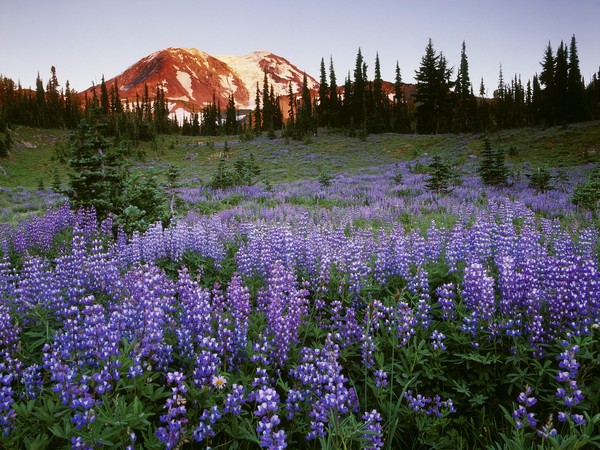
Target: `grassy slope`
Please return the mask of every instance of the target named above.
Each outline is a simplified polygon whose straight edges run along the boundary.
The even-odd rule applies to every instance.
[[[275,182],[312,178],[316,179],[320,169],[324,167],[332,173],[341,171],[368,172],[370,167],[427,155],[442,154],[459,164],[471,155],[477,155],[482,147],[481,134],[423,136],[386,134],[369,136],[366,140],[354,139],[323,131],[309,142],[289,141],[278,139],[270,140],[264,136],[249,142],[240,142],[229,136],[230,159],[253,152],[267,180]],[[489,135],[493,146],[505,148],[508,162],[518,166],[526,163],[535,166],[577,165],[589,162],[600,163],[600,121],[572,125],[567,128],[555,127],[544,130],[530,129],[507,130]],[[42,180],[47,188],[51,184],[53,170],[57,170],[65,184],[67,180],[67,167],[54,159],[55,147],[68,139],[69,132],[60,130],[43,130],[20,127],[12,135],[17,144],[10,159],[0,161],[0,187],[36,188]],[[153,143],[142,144],[147,156],[142,165],[160,168],[173,164],[181,168],[183,181],[192,186],[209,180],[223,154],[225,138],[161,136]],[[206,141],[212,141],[214,145],[208,146]]]

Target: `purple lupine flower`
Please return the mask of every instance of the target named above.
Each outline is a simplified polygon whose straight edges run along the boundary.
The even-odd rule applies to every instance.
[[[381,423],[382,419],[380,414],[375,409],[370,412],[365,412],[362,417],[366,424],[364,430],[368,432],[361,437],[367,442],[364,448],[368,450],[375,450],[379,448],[383,448],[384,444],[382,437],[383,437],[382,427]]]
[[[232,392],[226,395],[225,404],[223,409],[223,413],[230,413],[235,416],[239,415],[242,410],[242,406],[245,402],[244,393],[244,387],[240,385],[234,383],[232,386]]]
[[[410,408],[415,412],[419,413],[421,412],[427,415],[433,415],[440,417],[447,413],[454,413],[455,409],[451,399],[443,400],[438,394],[434,397],[428,397],[421,394],[413,395],[413,390],[407,390],[404,395],[404,396],[408,402]]]
[[[445,335],[437,330],[434,330],[431,336],[430,337],[433,350],[442,350],[442,351],[446,350],[446,346],[444,345],[443,341],[446,337]]]
[[[378,369],[380,370],[375,371],[374,375],[375,379],[375,386],[379,388],[388,386],[387,376],[387,373],[382,369]]]
[[[486,271],[482,265],[478,263],[473,263],[465,268],[465,274],[463,280],[462,296],[464,304],[471,313],[470,317],[466,318],[463,330],[469,332],[473,337],[477,333],[477,329],[482,326],[481,321],[486,322],[491,321],[496,308],[496,304],[494,294],[494,279],[487,275]]]
[[[176,372],[169,372],[167,375],[167,382],[171,387],[171,396],[166,400],[165,407],[167,413],[160,416],[160,421],[166,425],[159,427],[155,433],[159,441],[163,443],[167,449],[173,449],[178,447],[181,443],[186,431],[185,426],[189,420],[185,416],[187,411],[185,406],[186,400],[184,396],[187,392],[187,387],[184,382],[186,378],[182,373]]]
[[[454,286],[451,282],[440,286],[435,290],[435,295],[437,298],[437,302],[439,306],[442,311],[442,319],[455,320],[455,308],[454,299],[455,297]]]

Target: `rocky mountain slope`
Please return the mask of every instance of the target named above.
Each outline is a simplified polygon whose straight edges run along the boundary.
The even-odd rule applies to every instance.
[[[172,112],[198,112],[214,98],[224,109],[232,93],[238,109],[254,109],[257,85],[262,90],[265,72],[276,95],[287,95],[290,81],[294,92],[300,92],[304,74],[300,69],[282,57],[266,51],[256,51],[243,56],[214,56],[194,48],[167,48],[153,53],[141,59],[116,77],[105,81],[110,93],[114,88],[115,81],[119,89],[119,95],[122,101],[128,100],[130,104],[143,97],[146,84],[151,98],[155,96],[157,86],[161,86],[164,90]],[[308,87],[314,90],[318,89],[318,83],[314,78],[307,74]],[[89,89],[95,89],[100,96],[100,87],[96,86]]]

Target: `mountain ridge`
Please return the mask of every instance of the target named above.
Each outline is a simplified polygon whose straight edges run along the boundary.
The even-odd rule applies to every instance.
[[[153,98],[159,85],[163,90],[171,112],[177,114],[201,111],[204,106],[216,100],[224,108],[231,95],[233,94],[237,109],[255,109],[256,89],[262,90],[265,72],[276,96],[288,95],[290,82],[294,92],[300,92],[305,73],[285,58],[264,50],[254,51],[242,56],[223,55],[214,56],[195,48],[171,47],[156,51],[142,58],[118,75],[104,82],[108,90],[113,93],[116,83],[121,101],[131,103],[143,98],[147,85],[149,97]],[[308,89],[317,91],[318,81],[306,73]],[[96,85],[89,88],[86,92],[100,94],[100,86]]]

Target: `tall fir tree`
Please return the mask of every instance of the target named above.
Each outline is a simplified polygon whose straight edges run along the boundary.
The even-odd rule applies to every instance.
[[[395,70],[394,93],[394,97],[392,121],[392,131],[402,133],[406,133],[410,131],[410,123],[408,115],[408,111],[404,94],[404,83],[403,83],[399,64],[397,61]]]
[[[264,71],[263,83],[262,98],[262,130],[266,131],[270,130],[273,126],[273,121],[274,105],[270,96],[270,87],[266,71]]]
[[[43,82],[38,71],[38,74],[36,80],[35,103],[35,125],[39,127],[46,127],[46,122],[45,118],[46,116],[46,97]]]
[[[568,96],[568,121],[580,121],[586,119],[585,103],[584,99],[585,93],[585,87],[579,65],[579,59],[575,35],[573,35],[570,42],[569,51],[568,76],[568,84],[567,88]]]
[[[319,126],[326,126],[329,120],[328,118],[329,96],[329,86],[328,86],[326,70],[324,60],[325,59],[321,58],[320,69],[319,87],[318,94],[318,105],[316,109],[317,119]]]
[[[371,111],[369,111],[369,130],[374,133],[380,133],[389,130],[389,103],[383,89],[383,82],[380,64],[379,55],[377,52],[376,55],[374,70],[375,71],[372,86],[372,104]]]
[[[333,59],[334,58],[330,57],[329,74],[329,88],[328,111],[328,125],[331,127],[335,127],[339,126],[340,100],[338,92],[337,80],[334,67]]]
[[[258,81],[257,80],[256,85],[255,109],[253,114],[254,120],[254,127],[256,134],[260,134],[262,127],[262,123],[261,100],[261,94]]]
[[[460,63],[455,84],[455,110],[453,115],[454,119],[454,130],[460,132],[473,131],[473,123],[476,113],[477,106],[476,101],[472,92],[472,87],[469,74],[468,58],[467,57],[465,40],[462,44]]]
[[[542,87],[541,95],[541,106],[543,117],[548,123],[552,123],[555,115],[554,109],[555,101],[555,78],[556,63],[551,45],[549,41],[544,53],[544,58],[541,63],[542,69],[539,75],[539,81]]]
[[[355,127],[366,128],[365,105],[365,88],[366,90],[364,68],[365,70],[364,60],[360,48],[359,48],[356,59],[356,63],[354,73],[354,82],[352,86],[350,103],[351,109],[351,120]]]
[[[238,134],[237,113],[234,96],[233,92],[229,97],[226,110],[225,121],[225,134],[231,135]]]
[[[100,92],[100,105],[102,113],[106,116],[108,116],[111,107],[110,104],[108,90],[105,81],[104,74],[101,79]]]
[[[416,72],[415,70],[417,108],[416,109],[417,131],[420,133],[429,134],[443,132],[447,131],[448,111],[450,88],[451,85],[449,79],[451,71],[447,66],[447,63],[442,54],[438,55],[434,49],[432,40],[430,38],[419,68]]]
[[[553,106],[554,114],[554,122],[561,123],[567,119],[568,99],[568,51],[563,41],[562,40],[556,52],[555,65],[554,85],[555,91],[555,98]]]

